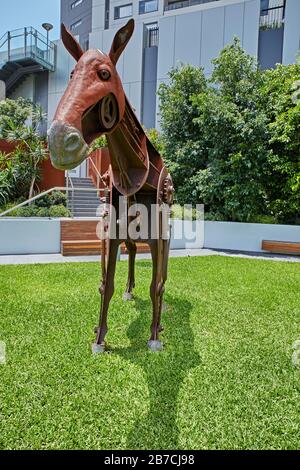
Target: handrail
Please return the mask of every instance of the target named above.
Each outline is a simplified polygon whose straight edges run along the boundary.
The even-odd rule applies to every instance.
[[[72,198],[71,207],[72,215],[73,217],[74,211],[74,185],[71,177],[68,171],[67,174],[67,183],[69,180],[71,184]]]
[[[64,191],[69,192],[67,191],[72,191],[72,189],[67,187],[54,187],[52,188],[47,190],[17,205],[12,208],[0,213],[0,217],[2,217],[14,211],[15,210],[20,208],[32,202],[37,200],[50,193],[54,191]],[[74,190],[79,191],[85,191],[92,192],[97,191],[97,192],[105,190],[100,188],[99,189],[93,188],[77,188]]]
[[[97,188],[101,189],[99,187],[99,180],[100,178],[102,182],[107,189],[107,185],[104,180],[95,164],[90,156],[88,158],[88,161],[92,163],[94,169],[95,169],[97,176]]]

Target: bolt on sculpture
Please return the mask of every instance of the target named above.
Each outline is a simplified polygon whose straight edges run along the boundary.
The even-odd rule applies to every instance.
[[[106,201],[116,212],[119,221],[114,238],[111,234],[108,210],[103,211],[104,230],[108,237],[102,241],[102,280],[100,288],[101,300],[100,321],[96,331],[96,341],[92,348],[94,353],[105,351],[105,338],[107,331],[107,317],[109,304],[113,294],[116,263],[119,245],[125,242],[129,255],[129,266],[128,281],[124,299],[131,300],[135,281],[135,273],[136,241],[148,243],[150,247],[153,265],[152,281],[150,291],[153,307],[153,318],[151,328],[151,337],[147,345],[153,352],[162,349],[162,344],[159,340],[159,334],[162,329],[161,322],[162,301],[167,274],[170,238],[162,236],[165,211],[160,210],[165,207],[170,208],[173,202],[173,188],[172,179],[164,165],[163,159],[148,139],[125,95],[116,67],[117,61],[132,36],[135,22],[131,20],[116,33],[110,52],[107,56],[99,50],[94,49],[84,52],[79,44],[69,31],[62,25],[62,39],[66,48],[77,62],[71,76],[70,82],[59,104],[51,127],[48,134],[49,146],[53,166],[62,170],[74,169],[87,158],[89,145],[99,136],[106,134],[108,143],[110,158],[110,166],[105,178],[107,188],[105,192]],[[124,226],[120,227],[120,195],[125,197],[128,208],[133,208],[142,203],[147,209],[147,233],[142,229],[143,221],[138,210],[125,219],[125,237]],[[136,220],[137,226],[141,225],[140,237],[134,240],[129,235],[129,223]],[[155,218],[151,217],[151,208],[153,216],[153,205],[155,205]]]

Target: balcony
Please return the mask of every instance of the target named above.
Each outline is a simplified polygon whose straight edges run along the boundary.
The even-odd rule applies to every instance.
[[[219,1],[217,0],[185,0],[181,1],[173,0],[168,0],[165,4],[164,11],[169,11],[181,8],[184,8],[192,6],[204,4]]]
[[[278,29],[283,27],[285,15],[285,0],[273,0],[272,2],[268,2],[270,8],[265,8],[261,9],[260,20],[260,29],[264,30],[269,29]]]
[[[54,44],[32,27],[6,32],[0,39],[0,79],[6,83],[6,88],[7,92],[11,92],[13,88],[19,81],[25,75],[32,73],[55,70],[55,64],[56,46]]]

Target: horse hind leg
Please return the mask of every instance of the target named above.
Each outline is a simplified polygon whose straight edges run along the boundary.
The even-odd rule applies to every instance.
[[[128,263],[128,279],[126,289],[122,299],[125,301],[129,301],[133,300],[133,290],[135,286],[135,264],[136,254],[137,250],[136,243],[132,241],[127,241],[125,242],[128,252],[129,256]]]

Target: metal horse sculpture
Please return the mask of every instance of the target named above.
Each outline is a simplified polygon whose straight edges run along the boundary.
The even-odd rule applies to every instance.
[[[106,180],[109,189],[106,193],[107,201],[116,210],[117,218],[120,214],[119,196],[124,195],[129,209],[141,203],[148,208],[148,220],[144,221],[138,210],[125,220],[125,234],[120,219],[115,237],[111,237],[107,211],[103,213],[108,238],[102,243],[102,282],[99,290],[101,295],[101,306],[99,326],[96,330],[96,341],[93,346],[93,353],[105,352],[105,338],[107,331],[107,317],[109,305],[114,289],[114,280],[117,256],[120,243],[125,242],[129,255],[129,266],[128,281],[124,299],[131,300],[135,281],[134,269],[136,253],[136,241],[149,243],[153,264],[153,273],[150,291],[153,307],[153,319],[151,327],[151,337],[147,345],[153,352],[163,349],[160,341],[162,300],[166,280],[169,251],[169,239],[162,237],[163,217],[161,207],[171,207],[173,200],[173,186],[171,178],[160,155],[148,139],[125,95],[116,67],[117,62],[133,33],[135,21],[131,20],[116,33],[110,52],[106,55],[96,48],[85,52],[69,31],[62,24],[62,39],[66,48],[77,62],[71,76],[70,82],[59,104],[48,136],[50,153],[53,166],[62,170],[74,169],[87,158],[89,145],[100,135],[106,134],[110,156],[110,165]],[[135,221],[141,237],[135,241],[129,235],[129,224]],[[156,211],[154,228],[153,217],[150,215],[154,205]],[[147,223],[147,233],[143,229],[143,225]]]

